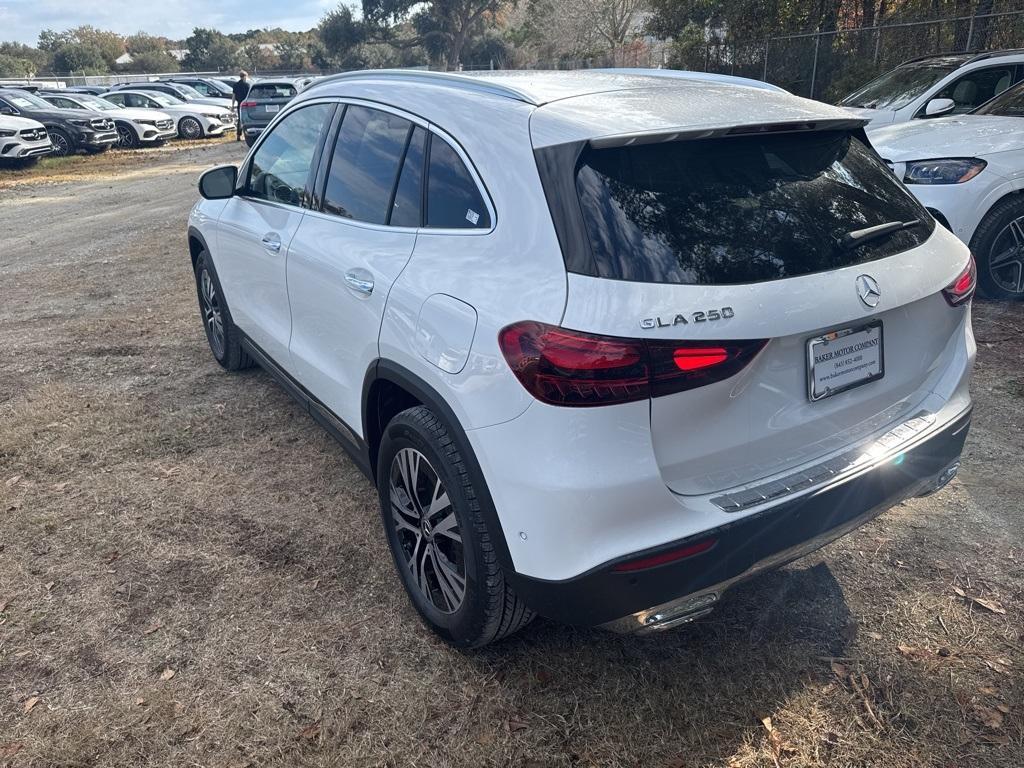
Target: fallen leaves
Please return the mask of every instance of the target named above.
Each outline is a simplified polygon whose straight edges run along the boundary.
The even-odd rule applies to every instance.
[[[33,696],[28,699],[24,702],[23,712],[27,713],[31,712],[40,701],[40,696]]]
[[[176,675],[176,671],[170,668],[165,668],[160,676],[160,681],[168,681],[172,679]]]
[[[979,597],[972,596],[968,594],[960,587],[954,586],[952,589],[955,594],[982,608],[999,615],[1005,615],[1007,610],[997,601]]]
[[[161,629],[163,625],[159,622],[155,622],[152,624],[143,631],[143,635],[147,636],[151,635]]]
[[[299,734],[299,738],[307,739],[311,740],[317,738],[321,732],[321,726],[319,722],[315,722],[300,730]]]
[[[973,706],[973,716],[984,726],[992,730],[997,730],[1002,727],[1004,720],[1004,714],[1000,709],[978,704]]]
[[[0,759],[6,759],[14,757],[23,747],[23,744],[19,742],[10,742],[8,743],[0,744]]]

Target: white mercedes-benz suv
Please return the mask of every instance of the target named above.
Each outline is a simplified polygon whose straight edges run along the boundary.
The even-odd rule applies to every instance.
[[[266,129],[241,165],[213,168],[202,176],[187,232],[201,313],[212,354],[229,371],[257,363],[269,371],[344,445],[378,488],[384,529],[400,578],[425,622],[456,646],[480,646],[516,631],[536,613],[571,623],[642,633],[684,624],[712,609],[732,583],[821,547],[904,499],[937,491],[955,475],[972,413],[968,382],[976,350],[969,317],[976,276],[970,252],[909,194],[868,146],[861,121],[848,112],[743,81],[600,72],[448,74],[378,70],[328,77],[301,92]]]

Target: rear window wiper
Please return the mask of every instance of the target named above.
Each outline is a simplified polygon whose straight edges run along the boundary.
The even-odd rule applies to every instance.
[[[907,221],[893,221],[862,229],[851,231],[842,236],[840,240],[843,247],[850,249],[858,247],[872,241],[886,237],[892,234],[918,226],[923,223],[919,218]]]

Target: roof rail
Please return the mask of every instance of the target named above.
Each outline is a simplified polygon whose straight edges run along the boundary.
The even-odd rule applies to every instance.
[[[975,56],[979,53],[975,51],[950,51],[946,52],[942,52],[927,54],[912,58],[902,62],[897,66],[925,61],[932,59],[958,56]]]
[[[530,96],[520,90],[493,82],[457,73],[406,69],[377,69],[335,74],[318,79],[303,90],[307,92],[330,83],[378,79],[384,78],[411,83],[430,84],[444,86],[502,97],[539,106]]]
[[[1024,49],[1018,49],[1005,49],[979,53],[970,59],[967,63],[993,58],[1010,55],[1019,55],[1024,54]]]

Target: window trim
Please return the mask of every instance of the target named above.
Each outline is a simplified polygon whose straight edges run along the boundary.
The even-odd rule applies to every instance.
[[[955,70],[941,83],[933,88],[929,95],[924,99],[920,106],[914,113],[912,119],[927,119],[925,111],[929,103],[934,99],[939,98],[939,94],[951,87],[955,88],[956,84],[963,79],[983,71],[1007,68],[1011,70],[1011,88],[1019,81],[1013,80],[1022,65],[1011,63],[1005,63],[999,64],[991,61],[986,65],[978,66],[965,71]],[[966,112],[958,113],[952,112],[948,113],[944,116],[968,114],[988,102],[984,101],[972,108]]]

